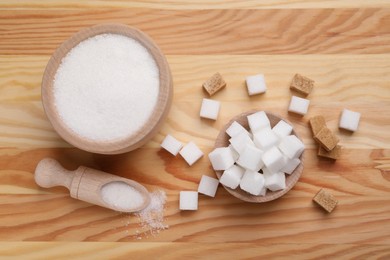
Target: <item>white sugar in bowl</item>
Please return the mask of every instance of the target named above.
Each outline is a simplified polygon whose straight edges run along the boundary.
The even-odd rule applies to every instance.
[[[42,101],[45,112],[55,130],[64,140],[78,148],[91,152],[105,154],[116,154],[131,151],[143,145],[157,133],[166,117],[172,102],[173,90],[171,72],[166,59],[156,44],[145,34],[138,29],[119,24],[103,24],[84,29],[74,35],[63,43],[54,53],[48,63],[42,79]]]

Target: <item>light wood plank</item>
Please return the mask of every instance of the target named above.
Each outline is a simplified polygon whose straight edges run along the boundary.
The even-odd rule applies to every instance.
[[[215,0],[200,0],[196,1],[184,0],[171,0],[167,1],[151,0],[126,1],[122,0],[107,0],[81,1],[70,0],[66,1],[54,0],[39,0],[31,1],[21,0],[17,1],[7,0],[0,0],[0,8],[9,9],[63,9],[100,8],[140,8],[186,10],[190,9],[266,9],[281,8],[285,9],[298,8],[380,8],[378,7],[386,8],[390,7],[389,1],[385,0],[372,0],[368,1],[362,0],[358,1],[348,0],[311,0],[307,1],[297,0],[249,0],[237,1]]]
[[[126,24],[137,27],[151,36],[166,54],[294,54],[343,53],[366,54],[390,53],[390,9],[288,9],[254,10],[161,10],[135,9],[113,9],[51,10],[41,10],[13,10],[0,12],[0,54],[51,54],[62,42],[80,29],[100,23],[114,22]]]
[[[184,142],[192,140],[202,146],[211,147],[219,131],[228,120],[235,115],[254,108],[272,111],[292,121],[308,147],[314,147],[314,142],[307,124],[308,118],[320,114],[324,115],[330,128],[335,130],[345,148],[390,148],[390,118],[383,111],[390,110],[390,89],[388,85],[390,78],[388,71],[390,67],[390,55],[360,55],[356,57],[349,55],[292,55],[270,56],[265,55],[199,56],[177,56],[168,56],[174,79],[174,101],[168,118],[159,135],[148,143],[147,147],[158,147],[164,135],[171,133]],[[70,147],[54,131],[45,116],[40,101],[40,87],[42,72],[48,60],[48,56],[16,56],[2,55],[0,59],[0,100],[0,144],[4,147]],[[311,104],[308,115],[302,118],[286,113],[291,93],[288,86],[296,71],[316,80],[315,89],[309,97]],[[220,71],[228,83],[228,87],[212,98],[221,101],[222,107],[218,120],[214,122],[200,119],[198,115],[202,98],[208,95],[202,91],[201,83],[216,71]],[[351,135],[337,130],[340,112],[344,107],[361,112],[363,117],[358,131]],[[251,97],[246,94],[245,77],[260,72],[265,74],[268,87],[267,94]],[[366,70],[369,63],[370,69]]]
[[[200,195],[199,212],[179,212],[178,207],[178,194],[180,190],[195,190],[203,173],[215,177],[207,158],[203,158],[190,169],[181,157],[173,157],[163,150],[142,148],[131,153],[113,156],[93,155],[73,149],[55,149],[23,150],[1,149],[0,164],[0,186],[12,187],[11,191],[5,190],[0,197],[0,241],[29,240],[40,241],[135,241],[140,236],[148,241],[213,242],[243,242],[294,243],[298,241],[305,243],[336,243],[389,244],[390,240],[388,233],[390,206],[390,189],[388,184],[390,180],[386,174],[389,169],[378,171],[376,160],[390,156],[390,150],[347,150],[343,152],[341,159],[334,163],[317,157],[314,150],[307,150],[305,156],[305,167],[301,178],[295,187],[283,197],[275,201],[263,204],[243,203],[220,188],[215,199]],[[70,198],[65,188],[41,189],[34,184],[32,174],[38,161],[47,156],[56,158],[69,169],[73,169],[80,165],[85,165],[135,180],[145,185],[149,190],[164,189],[169,197],[164,215],[169,229],[163,231],[157,236],[150,235],[150,230],[140,227],[138,219],[133,216],[119,213]],[[329,190],[339,199],[339,205],[330,216],[312,203],[311,199],[321,186]]]
[[[287,196],[266,204],[251,204],[239,202],[223,191],[214,199],[208,199],[202,196],[199,203],[199,210],[195,212],[180,212],[177,208],[177,195],[170,194],[165,215],[165,222],[170,228],[153,235],[150,230],[141,226],[137,217],[119,213],[71,199],[65,195],[0,195],[1,206],[0,217],[2,224],[0,228],[0,241],[109,241],[134,242],[141,239],[148,242],[205,242],[209,243],[228,242],[251,242],[293,244],[297,241],[304,243],[318,244],[325,243],[354,243],[379,245],[390,243],[388,232],[389,224],[388,215],[390,211],[388,198],[375,196],[337,196],[340,203],[335,211],[330,216],[312,203],[310,197],[293,197]]]
[[[23,244],[16,242],[0,242],[0,254],[4,257],[15,257],[27,259],[70,259],[83,259],[87,258],[92,259],[129,259],[156,259],[188,258],[195,259],[209,259],[234,258],[236,259],[265,257],[263,258],[281,259],[298,257],[302,259],[325,258],[336,256],[346,259],[356,258],[357,259],[387,259],[390,255],[390,249],[385,245],[335,244],[320,244],[316,245],[300,243],[292,244],[275,244],[249,243],[163,243],[159,242],[151,243],[147,242],[131,243],[95,242],[85,242],[81,243],[73,242],[23,242]]]

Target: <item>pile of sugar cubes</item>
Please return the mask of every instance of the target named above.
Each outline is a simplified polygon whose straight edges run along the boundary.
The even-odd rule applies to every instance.
[[[249,131],[235,121],[227,128],[226,132],[230,137],[228,147],[222,147],[214,149],[208,156],[212,166],[215,171],[224,171],[219,181],[215,178],[203,175],[198,186],[198,191],[180,191],[180,210],[198,210],[198,194],[200,193],[211,197],[215,196],[219,183],[232,189],[240,188],[249,193],[256,196],[262,196],[266,195],[267,190],[274,191],[282,190],[286,188],[286,174],[292,174],[301,162],[299,159],[305,148],[303,143],[296,136],[291,134],[293,127],[281,119],[272,129],[269,119],[264,111],[260,111],[247,116],[249,127]],[[183,147],[181,143],[170,135],[167,135],[161,146],[173,155],[180,153],[190,166],[195,163],[203,154],[197,146],[192,142]]]
[[[295,135],[291,135],[293,127],[281,119],[272,129],[269,119],[264,111],[260,111],[246,117],[251,131],[248,131],[235,120],[225,132],[230,136],[230,146],[217,148],[210,153],[209,156],[213,169],[217,171],[224,171],[220,179],[220,184],[235,190],[238,186],[243,190],[255,196],[264,196],[268,190],[275,191],[286,189],[286,178],[285,174],[291,174],[298,166],[301,162],[299,158],[304,150],[304,144]]]
[[[265,196],[268,190],[273,191],[278,191],[286,188],[286,174],[290,176],[301,163],[300,157],[305,147],[301,140],[292,134],[293,127],[281,119],[273,128],[264,110],[247,116],[249,131],[235,120],[226,131],[229,138],[229,146],[214,149],[208,156],[215,171],[224,171],[219,181],[218,179],[203,175],[198,186],[198,191],[180,191],[180,210],[198,210],[198,193],[214,197],[220,183],[232,189],[240,188],[250,194],[257,196]],[[340,149],[337,138],[330,133],[318,135],[326,131],[325,120],[320,116],[309,119],[315,139],[321,144],[318,155],[334,159],[338,158]],[[167,135],[160,146],[175,156],[179,153],[190,166],[203,157],[203,153],[192,141],[184,146],[171,135]],[[295,74],[289,88],[306,97],[313,91],[314,81],[299,74]],[[212,120],[217,120],[221,105],[219,101],[203,98],[199,117]],[[266,93],[267,88],[263,74],[246,77],[246,85],[249,96]],[[351,131],[356,131],[359,123],[360,113],[344,109],[340,118],[339,127]],[[203,83],[203,87],[210,97],[227,86],[220,73],[216,73]],[[303,116],[307,114],[310,103],[308,99],[292,95],[288,111]],[[332,199],[332,209],[325,208],[330,212],[338,202]],[[317,133],[316,129],[321,130]]]

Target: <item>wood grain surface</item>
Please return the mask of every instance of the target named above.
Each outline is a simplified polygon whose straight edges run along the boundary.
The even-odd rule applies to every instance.
[[[351,259],[390,259],[390,2],[385,0],[365,1],[333,0],[305,1],[268,0],[264,1],[181,0],[163,1],[70,1],[28,0],[18,1],[0,0],[0,257],[19,259],[42,259],[87,258],[100,259],[245,258]],[[166,55],[172,71],[174,92],[172,108],[160,132],[149,142],[138,150],[119,155],[97,155],[73,148],[57,135],[45,116],[41,101],[41,84],[43,72],[51,54],[66,39],[83,28],[105,22],[118,22],[137,27],[152,37]],[[220,187],[215,198],[199,195],[199,210],[195,212],[179,212],[178,195],[180,190],[196,190],[202,175],[216,176],[206,156],[190,168],[180,156],[174,157],[158,147],[166,134],[171,134],[184,143],[194,141],[208,155],[220,130],[233,116],[252,109],[262,109],[274,112],[290,120],[306,145],[305,168],[299,181],[293,189],[280,199],[262,204],[245,203],[235,198]],[[164,214],[168,229],[155,233],[142,226],[137,216],[119,213],[70,198],[66,188],[41,189],[34,183],[33,173],[38,162],[44,157],[53,157],[70,170],[83,165],[135,180],[151,190],[163,189],[167,194],[168,200]],[[307,123],[310,116],[324,115],[328,125],[338,136],[343,147],[341,158],[335,162],[319,158]],[[315,87],[309,98],[311,102],[308,115],[299,117],[286,113],[291,93],[289,83],[296,72],[315,80]],[[201,99],[208,96],[200,87],[203,82],[218,70],[227,82],[227,87],[212,97],[222,103],[218,121],[200,120],[199,114]],[[352,134],[337,129],[340,112],[344,107],[363,113],[359,130]],[[310,200],[321,187],[331,191],[340,202],[333,213],[326,214]],[[245,88],[245,76],[263,72],[268,87],[267,94],[249,97]]]

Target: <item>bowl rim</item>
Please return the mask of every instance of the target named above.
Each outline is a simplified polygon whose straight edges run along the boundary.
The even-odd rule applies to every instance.
[[[289,183],[287,184],[285,189],[277,191],[273,191],[267,190],[266,196],[256,196],[248,193],[243,190],[238,186],[236,189],[232,189],[221,184],[230,194],[239,199],[247,202],[258,203],[268,202],[274,200],[283,196],[295,186],[299,179],[303,171],[304,165],[304,157],[305,149],[300,157],[301,163],[297,167],[290,175],[286,174],[286,183],[289,179]],[[223,126],[218,135],[215,142],[213,149],[221,147],[226,147],[226,138],[229,139],[229,137],[226,132],[227,128],[235,121],[237,121],[257,112],[264,111],[267,115],[267,117],[272,117],[284,121],[292,126],[294,125],[288,120],[274,113],[264,110],[256,109],[244,112],[233,117],[228,123]],[[216,174],[219,180],[220,179],[224,171],[215,171]],[[296,135],[296,137],[302,141],[299,135],[293,127],[292,134]],[[271,128],[277,123],[273,124],[271,122]],[[248,128],[244,126],[246,129]]]
[[[167,115],[172,103],[173,93],[173,88],[172,77],[168,62],[160,49],[148,35],[136,28],[121,24],[109,23],[111,24],[101,24],[82,29],[61,44],[55,51],[51,57],[45,69],[42,80],[41,89],[41,94],[42,102],[45,113],[56,132],[66,141],[72,145],[86,151],[104,154],[115,154],[127,152],[135,149],[143,145],[155,135],[161,127]],[[102,34],[117,34],[129,37],[137,41],[147,49],[155,61],[159,69],[159,92],[156,104],[150,117],[143,126],[131,135],[126,137],[108,141],[98,141],[85,138],[78,135],[60,120],[54,101],[53,85],[56,72],[62,61],[69,51],[81,42],[87,39]]]

